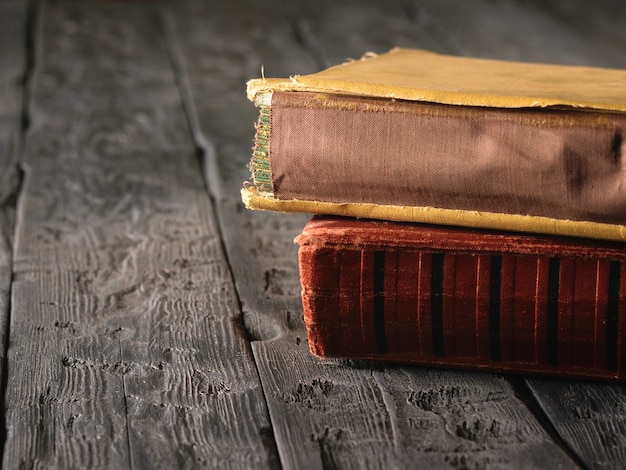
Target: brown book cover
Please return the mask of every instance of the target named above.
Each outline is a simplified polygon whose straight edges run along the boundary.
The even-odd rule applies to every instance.
[[[521,63],[449,56],[419,50],[395,49],[387,53],[349,62],[314,74],[280,79],[250,80],[247,91],[260,110],[254,149],[250,164],[251,178],[242,191],[244,201],[249,208],[339,215],[387,220],[407,221],[626,241],[626,197],[623,163],[626,146],[626,70]]]
[[[626,274],[622,273],[626,252],[624,244],[567,237],[540,236],[419,224],[361,220],[329,216],[315,216],[297,238],[304,314],[311,351],[318,356],[380,360],[427,365],[522,373],[618,380],[626,379]]]

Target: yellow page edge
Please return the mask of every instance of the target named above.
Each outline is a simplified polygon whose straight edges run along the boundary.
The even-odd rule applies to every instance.
[[[253,186],[241,189],[242,200],[248,209],[270,211],[311,213],[405,222],[415,222],[442,225],[450,225],[474,228],[532,233],[548,235],[569,236],[622,242],[626,241],[626,226],[622,225],[583,221],[564,220],[538,216],[508,214],[427,207],[397,206],[366,203],[335,203],[301,200],[281,200],[261,194]]]

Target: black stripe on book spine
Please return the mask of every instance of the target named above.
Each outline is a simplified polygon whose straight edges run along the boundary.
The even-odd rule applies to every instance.
[[[609,269],[609,275],[608,298],[606,327],[607,353],[607,369],[615,373],[618,369],[618,339],[619,307],[621,276],[621,261],[611,261]]]
[[[432,329],[433,346],[434,354],[438,357],[445,357],[445,348],[443,322],[443,297],[444,275],[444,254],[440,253],[432,253],[431,278],[431,307]]]
[[[550,258],[549,262],[548,281],[547,325],[547,348],[548,362],[550,365],[557,366],[559,361],[558,355],[559,351],[558,336],[559,293],[560,277],[560,258]]]
[[[382,354],[387,353],[388,349],[385,325],[385,252],[377,249],[374,253],[374,322],[375,334],[378,352]]]
[[[491,257],[490,268],[489,308],[489,334],[490,354],[493,361],[502,361],[500,330],[501,300],[502,268],[502,257],[495,255]]]

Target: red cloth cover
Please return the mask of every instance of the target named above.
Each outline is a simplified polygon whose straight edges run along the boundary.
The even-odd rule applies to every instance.
[[[318,356],[371,359],[439,366],[618,380],[626,379],[626,274],[622,271],[626,256],[626,245],[619,243],[483,231],[445,227],[315,216],[296,240],[300,244],[299,259],[304,314],[311,351]]]

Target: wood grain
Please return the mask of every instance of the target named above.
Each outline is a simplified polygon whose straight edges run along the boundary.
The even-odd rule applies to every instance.
[[[26,69],[26,54],[25,32],[27,20],[27,8],[24,2],[2,2],[0,6],[0,376],[4,376],[5,355],[8,330],[12,268],[12,250],[15,216],[15,208],[20,185],[20,174],[17,163],[21,131],[23,80]]]
[[[532,7],[521,1],[485,0],[470,3],[456,0],[403,0],[415,13],[415,19],[425,22],[437,41],[446,45],[446,52],[471,56],[533,62],[612,67],[618,67],[621,59],[616,59],[614,51],[603,47],[599,38],[603,33],[586,29],[583,35],[570,21],[560,21],[549,13],[554,2],[537,2]],[[585,23],[593,11],[597,17],[603,9],[604,0],[592,5],[580,0],[567,3],[578,20]]]
[[[623,26],[626,12],[626,6],[621,0],[602,0],[592,4],[581,1],[553,0],[549,2],[538,0],[531,0],[527,3],[531,8],[535,9],[538,15],[544,16],[568,31],[576,38],[577,42],[589,44],[587,48],[583,49],[579,60],[589,63],[598,63],[603,66],[621,68],[626,68],[626,49],[623,45],[626,41],[626,30]],[[575,51],[578,44],[572,44],[571,49]]]
[[[23,162],[27,174],[18,210],[6,404],[7,437],[4,456],[5,468],[181,468],[204,467],[227,468],[274,467],[277,461],[267,411],[241,318],[238,302],[203,182],[164,39],[164,29],[153,6],[106,2],[45,2],[39,14],[32,96],[29,106],[31,118]]]
[[[216,11],[196,2],[192,16],[181,9],[170,10],[189,98],[193,102],[201,135],[209,141],[221,187],[216,191],[210,174],[207,179],[210,189],[218,194],[216,208],[244,312],[244,322],[248,331],[268,404],[282,465],[287,468],[420,468],[430,465],[463,468],[505,468],[512,465],[531,467],[544,463],[571,469],[575,464],[559,449],[505,379],[484,374],[471,374],[345,361],[320,361],[309,354],[302,317],[294,240],[308,217],[298,214],[254,213],[241,208],[237,192],[247,173],[232,167],[248,163],[253,130],[233,135],[233,128],[223,123],[220,101],[229,103],[228,116],[250,115],[249,124],[256,119],[252,105],[246,102],[243,88],[229,88],[230,82],[205,84],[207,72],[194,57],[211,57],[243,82],[259,74],[228,51],[214,50],[212,45],[221,39],[210,36],[205,23],[237,24],[237,18],[227,10]],[[319,68],[370,50],[378,53],[397,45],[433,48],[436,42],[430,33],[419,28],[401,4],[382,6],[376,2],[334,2],[297,2],[294,10],[266,13],[255,9],[249,12],[258,24],[273,24],[260,43],[255,37],[238,36],[238,45],[262,63],[272,58],[272,74],[265,68],[266,77],[308,72],[308,64],[294,61],[294,50],[315,61]],[[204,44],[197,43],[197,37],[204,37]]]
[[[544,380],[528,380],[532,394],[541,406],[546,415],[564,441],[580,458],[590,468],[615,469],[623,468],[626,457],[626,390],[623,386],[608,384],[593,384],[571,381]]]

